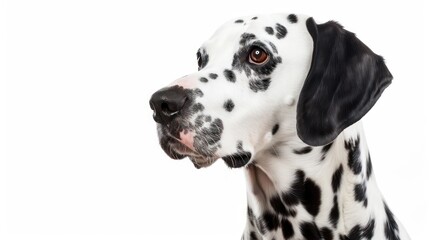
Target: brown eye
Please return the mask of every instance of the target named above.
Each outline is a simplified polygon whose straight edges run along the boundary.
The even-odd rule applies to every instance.
[[[252,48],[249,54],[249,62],[257,65],[261,65],[267,62],[269,58],[269,56],[262,48],[258,47],[253,47],[255,48]]]

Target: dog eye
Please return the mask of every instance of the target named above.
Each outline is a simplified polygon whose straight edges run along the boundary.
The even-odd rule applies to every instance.
[[[197,60],[198,66],[200,69],[202,64],[202,60],[201,53],[199,52],[197,52]]]
[[[249,53],[249,62],[253,64],[260,65],[261,65],[267,62],[269,58],[269,56],[262,48],[258,47],[253,47]]]

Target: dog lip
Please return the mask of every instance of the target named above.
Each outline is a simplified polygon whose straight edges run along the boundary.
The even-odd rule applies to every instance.
[[[168,156],[174,159],[182,159],[188,157],[197,169],[204,167],[207,167],[213,164],[220,157],[215,155],[207,155],[199,152],[198,149],[194,149],[188,146],[179,138],[175,136],[164,127],[164,131],[162,133],[161,138],[165,138],[165,141],[161,141],[164,149]]]
[[[178,152],[174,150],[176,149],[170,149],[170,151],[165,153],[171,158],[175,160],[181,160],[185,158],[187,156]]]
[[[211,165],[217,161],[219,159],[216,157],[193,157],[189,156],[189,158],[195,167],[195,168],[200,169],[200,168],[207,167]]]
[[[175,151],[182,155],[185,155],[189,157],[189,156],[196,157],[203,157],[203,156],[192,150],[187,147],[186,145],[181,144],[179,145],[184,147],[178,148],[174,148]]]
[[[186,157],[201,159],[209,159],[218,158],[215,156],[208,156],[201,154],[195,150],[190,148],[186,145],[174,138],[173,139],[174,143],[170,143],[170,146],[173,151],[177,153]]]

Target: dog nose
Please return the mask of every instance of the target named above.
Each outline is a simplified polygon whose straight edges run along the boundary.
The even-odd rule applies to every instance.
[[[185,104],[188,99],[186,91],[182,87],[176,86],[167,87],[160,90],[154,93],[151,98],[149,102],[150,106],[153,111],[153,117],[155,121],[161,124],[167,124],[171,122],[175,117],[179,116]]]

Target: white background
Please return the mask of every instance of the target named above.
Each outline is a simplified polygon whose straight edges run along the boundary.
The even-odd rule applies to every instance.
[[[172,239],[239,239],[244,228],[246,203],[243,174],[241,170],[230,170],[220,161],[208,169],[196,170],[188,160],[176,161],[170,160],[159,147],[148,101],[153,92],[179,77],[197,70],[195,51],[224,21],[243,15],[276,12],[304,13],[313,16],[319,22],[335,19],[354,33],[377,53],[383,55],[395,80],[364,120],[367,137],[379,186],[393,211],[403,223],[413,239],[427,239],[429,174],[428,137],[428,84],[428,38],[424,39],[424,32],[428,27],[423,18],[428,9],[420,2],[368,1],[237,1],[96,1],[92,0],[54,1],[16,1],[0,1],[0,239]]]

